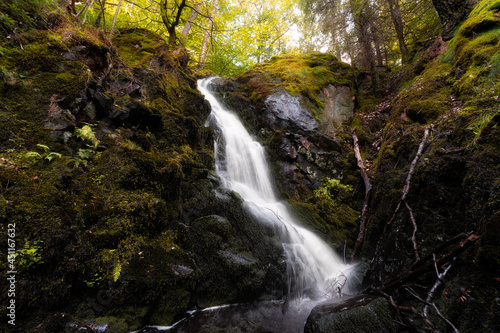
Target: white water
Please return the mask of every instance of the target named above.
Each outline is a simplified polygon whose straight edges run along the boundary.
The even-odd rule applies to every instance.
[[[344,293],[349,268],[341,259],[328,245],[312,232],[303,227],[289,212],[286,206],[276,199],[270,174],[265,157],[264,148],[250,136],[236,115],[225,109],[208,89],[211,79],[198,80],[198,89],[211,104],[212,112],[207,122],[216,129],[218,136],[216,140],[214,149],[216,154],[216,172],[220,177],[226,187],[240,194],[245,201],[248,208],[261,222],[272,224],[278,232],[284,249],[286,260],[289,282],[289,291],[293,297],[307,296],[317,298],[321,298],[338,294],[342,288]]]

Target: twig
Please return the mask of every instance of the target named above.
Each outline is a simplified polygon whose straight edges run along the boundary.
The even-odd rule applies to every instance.
[[[351,133],[352,133],[354,151],[358,166],[361,172],[365,187],[365,196],[360,218],[360,226],[359,231],[354,248],[352,254],[351,258],[353,261],[355,257],[360,248],[363,241],[366,228],[367,213],[368,209],[368,204],[372,187],[365,167],[364,162],[359,149],[359,141],[354,128]]]
[[[405,200],[405,204],[408,210],[410,215],[410,219],[413,225],[413,229],[412,240],[414,250],[416,261],[420,260],[420,256],[419,256],[417,243],[416,238],[416,234],[418,229],[416,221],[411,208],[407,202]]]
[[[418,148],[417,153],[410,166],[407,177],[405,181],[405,184],[402,191],[402,195],[397,205],[393,214],[388,222],[384,226],[384,228],[380,238],[376,246],[374,260],[379,251],[380,245],[382,241],[385,237],[388,228],[394,221],[401,206],[401,203],[405,201],[410,189],[411,179],[418,161],[422,154],[426,145],[428,137],[433,125],[431,124],[425,129],[423,137],[420,143]]]
[[[429,291],[426,299],[424,301],[411,287],[406,287],[405,289],[416,298],[424,304],[422,316],[426,323],[430,325],[434,326],[430,320],[429,315],[429,306],[432,306],[436,312],[437,315],[447,324],[452,328],[455,333],[459,333],[458,329],[445,317],[442,314],[436,305],[432,301],[438,288],[443,282],[446,275],[451,268],[453,263],[447,266],[442,273],[440,273],[438,267],[435,255],[433,256],[434,262],[434,266],[436,270],[437,280]],[[455,261],[457,257],[453,257],[453,261]]]
[[[425,129],[423,138],[419,146],[417,153],[410,166],[410,168],[403,189],[403,194],[401,200],[404,201],[409,191],[410,186],[410,182],[415,168],[418,161],[423,152],[425,146],[431,129],[432,129],[433,125],[431,124]]]
[[[444,317],[440,311],[434,303],[431,303],[431,304],[435,310],[438,316],[444,321],[452,328],[455,333],[459,333],[458,329],[445,317]]]
[[[438,269],[436,260],[436,256],[434,254],[433,259],[435,268],[437,276],[437,279],[435,283],[428,293],[426,300],[427,304],[424,307],[423,312],[426,317],[428,317],[429,312],[428,303],[429,305],[432,301],[438,288],[442,283],[444,278],[453,264],[452,262],[448,267],[447,266],[443,272],[444,273],[439,273],[439,269]],[[456,256],[452,261],[454,262],[456,260]]]
[[[412,288],[408,287],[404,288],[413,296],[422,303],[427,304],[427,302],[420,297]],[[417,311],[422,318],[425,322],[425,323],[429,325],[433,331],[437,331],[434,325],[425,314],[421,313]]]

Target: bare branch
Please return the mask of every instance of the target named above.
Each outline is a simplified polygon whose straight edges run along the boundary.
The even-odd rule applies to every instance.
[[[425,129],[423,138],[419,146],[417,153],[410,166],[410,167],[403,191],[403,195],[401,199],[401,200],[405,200],[410,188],[410,183],[414,170],[419,159],[423,152],[425,146],[431,129],[432,129],[433,125],[432,124]]]
[[[410,215],[410,219],[413,225],[414,231],[413,229],[412,240],[413,245],[416,261],[420,260],[416,238],[416,234],[418,229],[414,215],[412,210],[408,203],[405,200],[405,204],[408,210]]]
[[[423,273],[433,269],[435,265],[442,266],[450,261],[469,246],[479,239],[479,236],[472,234],[465,239],[457,246],[453,248],[447,253],[443,255],[432,263],[425,263],[431,258],[433,254],[436,254],[443,250],[455,241],[467,235],[462,233],[454,237],[449,241],[445,242],[442,244],[428,255],[424,256],[423,258],[416,262],[405,271],[378,288],[379,291],[383,291],[391,289]]]
[[[360,218],[360,227],[356,242],[352,252],[351,260],[355,260],[354,259],[361,246],[363,241],[366,228],[367,213],[368,209],[368,204],[372,187],[359,148],[359,141],[354,128],[351,133],[352,133],[354,151],[358,166],[361,172],[364,181],[365,187],[365,196]]]
[[[393,214],[389,221],[384,225],[384,228],[380,238],[376,246],[375,255],[379,252],[380,245],[386,234],[389,227],[394,221],[401,206],[401,203],[405,201],[410,189],[411,179],[418,161],[422,154],[427,143],[427,140],[430,132],[433,127],[432,123],[425,129],[424,134],[422,140],[419,145],[416,156],[414,158],[410,166],[407,177],[405,181],[405,184],[402,191],[402,195],[400,201],[399,201]]]

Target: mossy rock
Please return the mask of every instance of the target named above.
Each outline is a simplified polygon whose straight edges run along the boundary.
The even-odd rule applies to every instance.
[[[337,299],[317,305],[311,312],[304,329],[304,333],[333,332],[351,333],[360,332],[384,332],[386,333],[398,331],[393,321],[393,316],[390,305],[387,300],[383,298],[364,295],[357,296]]]
[[[165,51],[167,47],[165,40],[160,35],[145,29],[124,29],[116,31],[112,38],[112,42],[117,48],[120,55],[127,64],[131,66],[144,66],[151,62],[156,55],[161,51]]]

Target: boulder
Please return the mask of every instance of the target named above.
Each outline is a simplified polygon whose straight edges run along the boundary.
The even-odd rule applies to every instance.
[[[280,92],[270,95],[265,99],[264,103],[266,107],[264,117],[271,126],[275,129],[286,130],[290,130],[298,132],[305,132],[316,131],[320,125],[309,110],[303,106],[302,98],[292,96],[288,92],[284,92]]]
[[[350,89],[348,86],[334,86],[330,84],[320,92],[320,97],[324,102],[325,106],[321,123],[322,132],[327,135],[334,136],[340,125],[347,123],[354,113],[354,107],[355,105],[353,96],[351,96]]]
[[[328,332],[345,333],[354,333],[377,332],[383,333],[396,332],[396,326],[393,321],[393,315],[388,302],[385,298],[367,295],[357,295],[332,299],[317,305],[311,312],[308,318],[304,329],[304,333],[324,333]]]

